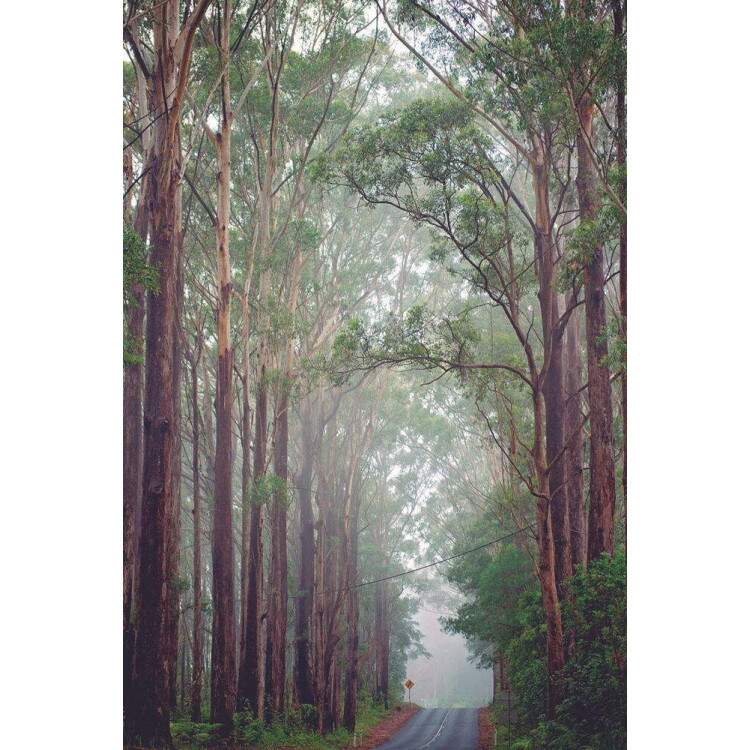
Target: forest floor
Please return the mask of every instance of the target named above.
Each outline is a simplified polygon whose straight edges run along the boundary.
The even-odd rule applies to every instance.
[[[280,726],[264,727],[260,722],[252,721],[247,726],[239,727],[233,737],[217,741],[214,734],[215,726],[184,721],[172,722],[172,730],[175,746],[179,750],[302,750],[354,750],[371,750],[385,742],[408,722],[421,708],[414,704],[401,704],[388,711],[379,706],[368,706],[359,713],[355,736],[343,729],[324,736],[298,728]]]

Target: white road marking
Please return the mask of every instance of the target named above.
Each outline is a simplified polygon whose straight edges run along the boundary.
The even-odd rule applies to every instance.
[[[415,750],[420,750],[427,747],[434,742],[441,733],[448,716],[449,710],[447,710],[442,722],[439,728],[434,736],[426,743],[415,748]]]

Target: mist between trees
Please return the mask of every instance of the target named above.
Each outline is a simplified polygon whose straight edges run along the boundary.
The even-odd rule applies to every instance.
[[[566,3],[351,0],[209,0],[146,2],[124,4],[123,164],[124,340],[123,570],[124,722],[126,745],[172,747],[174,720],[211,724],[211,737],[250,742],[272,723],[327,734],[354,730],[364,707],[400,702],[408,659],[426,655],[415,614],[434,594],[425,573],[360,585],[501,538],[505,539],[439,566],[454,594],[442,626],[467,638],[474,662],[493,671],[494,695],[512,695],[517,733],[532,747],[625,747],[626,338],[625,19],[620,0]]]

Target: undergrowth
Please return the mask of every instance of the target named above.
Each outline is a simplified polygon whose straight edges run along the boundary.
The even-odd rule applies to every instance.
[[[325,736],[305,728],[302,718],[307,707],[303,706],[301,710],[289,715],[285,722],[278,722],[268,726],[248,712],[235,713],[233,730],[230,736],[222,736],[222,725],[181,720],[171,722],[172,735],[176,746],[180,750],[206,750],[210,748],[225,748],[233,750],[248,748],[267,750],[274,748],[297,748],[311,750],[342,750],[353,742],[353,734],[342,728]],[[361,736],[382,721],[390,712],[381,705],[362,701],[358,714],[355,732]]]

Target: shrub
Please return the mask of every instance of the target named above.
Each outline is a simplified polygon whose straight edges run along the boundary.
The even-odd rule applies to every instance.
[[[240,741],[252,744],[260,742],[264,735],[264,726],[263,721],[254,717],[251,711],[243,711],[234,714],[234,733],[236,738]]]
[[[574,730],[579,748],[587,744],[595,750],[618,750],[626,747],[626,560],[625,554],[619,553],[612,557],[604,555],[591,564],[587,571],[579,571],[569,582],[570,601],[565,604],[563,614],[566,627],[573,631],[575,639],[573,655],[566,664],[564,675],[565,697],[560,707],[558,719],[564,725]]]
[[[531,592],[520,599],[518,616],[523,625],[522,631],[508,645],[509,678],[514,695],[520,724],[534,729],[529,734],[529,748],[551,750],[622,750],[626,746],[626,559],[623,552],[612,557],[604,555],[592,563],[587,570],[580,570],[566,583],[570,597],[563,605],[564,632],[574,634],[574,647],[563,672],[563,697],[555,722],[545,721],[547,680],[546,661],[546,630],[539,591]]]
[[[207,745],[216,740],[222,727],[220,724],[202,723],[195,723],[188,721],[177,721],[171,723],[171,727],[173,739],[178,743],[191,746],[198,746]]]

